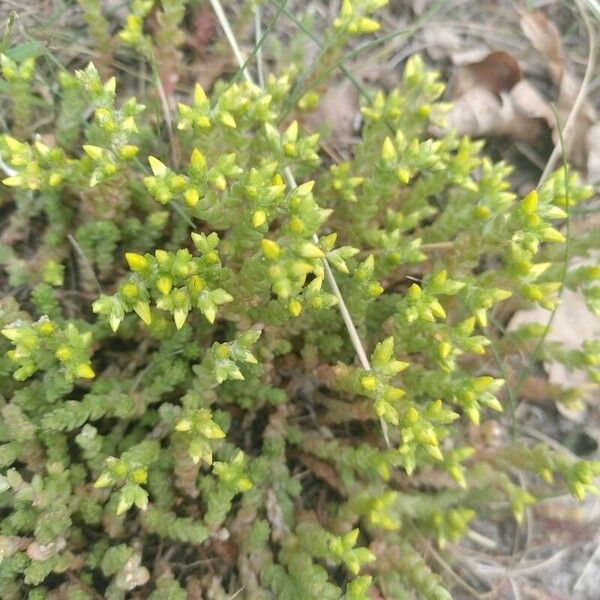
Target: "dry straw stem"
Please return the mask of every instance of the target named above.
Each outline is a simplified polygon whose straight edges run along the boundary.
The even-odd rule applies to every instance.
[[[371,370],[371,366],[362,343],[329,264],[327,260],[322,260],[326,278],[332,292],[337,297],[339,310],[361,366],[364,370]],[[240,67],[245,80],[250,83],[254,83],[252,78],[247,69],[238,44],[227,17],[219,0],[210,0],[212,6]],[[285,167],[284,172],[285,179],[292,190],[298,186],[289,167]],[[390,447],[390,443],[386,423],[380,418],[381,429],[387,446]],[[313,239],[316,244],[319,240],[318,236],[314,234]]]

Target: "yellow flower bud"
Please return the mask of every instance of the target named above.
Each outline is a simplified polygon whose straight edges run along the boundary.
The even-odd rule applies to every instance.
[[[357,29],[359,33],[366,34],[372,33],[380,29],[380,24],[373,19],[366,17],[360,17],[357,23]]]
[[[64,346],[62,346],[57,349],[55,355],[61,362],[65,362],[69,360],[70,359],[72,355],[71,351],[68,347]]]
[[[310,307],[315,310],[320,310],[322,307],[322,300],[320,296],[316,296],[310,299]]]
[[[404,418],[407,424],[416,424],[419,418],[419,414],[415,407],[411,406],[405,411]]]
[[[174,312],[174,318],[175,324],[177,329],[181,329],[183,326],[187,318],[188,311],[184,309],[176,309]]]
[[[396,160],[397,156],[396,150],[391,139],[387,136],[384,140],[381,153],[381,158],[385,161],[391,162]]]
[[[377,378],[372,375],[366,375],[361,378],[360,382],[362,389],[369,392],[373,391],[377,388],[378,382]]]
[[[132,300],[136,298],[139,293],[139,288],[135,283],[129,282],[122,286],[121,291],[122,295],[128,300]]]
[[[190,207],[194,207],[198,203],[200,195],[196,188],[188,188],[184,193],[184,200]]]
[[[296,299],[291,299],[288,305],[288,309],[290,313],[292,316],[297,317],[301,312],[303,307],[300,301]]]
[[[237,127],[236,121],[230,113],[226,112],[219,113],[217,118],[221,124],[227,127],[234,129]]]
[[[164,295],[169,294],[172,288],[173,283],[171,278],[167,276],[161,276],[157,281],[157,287],[160,292]]]
[[[442,342],[438,347],[438,352],[439,356],[443,359],[447,358],[450,354],[452,350],[452,344],[448,342]]]
[[[205,287],[205,283],[203,279],[197,275],[192,275],[188,281],[188,289],[192,295],[197,296],[203,291]]]
[[[57,172],[52,172],[50,175],[48,182],[51,187],[56,187],[58,186],[62,183],[63,179],[63,175]]]
[[[564,235],[557,230],[551,227],[547,227],[549,228],[544,229],[542,233],[542,240],[546,242],[562,243],[566,241]]]
[[[190,420],[188,419],[183,419],[177,423],[175,427],[176,430],[180,432],[186,432],[191,430],[192,424]]]
[[[270,260],[274,260],[278,258],[281,252],[279,245],[275,242],[266,238],[261,241],[261,248],[263,253],[266,258]]]
[[[194,90],[194,105],[200,105],[208,101],[208,99],[204,90],[200,84],[196,83]]]
[[[306,242],[301,246],[300,251],[300,256],[307,258],[320,258],[324,257],[323,251],[316,245],[310,242]]]
[[[151,169],[154,175],[158,177],[162,177],[166,175],[168,171],[167,167],[159,160],[153,156],[149,156],[148,159]]]
[[[220,191],[224,191],[225,190],[227,186],[227,182],[225,178],[222,174],[220,174],[213,178],[212,184],[215,188]]]
[[[220,359],[225,359],[229,358],[231,353],[229,347],[225,344],[220,344],[215,351],[216,356]]]
[[[38,330],[40,334],[40,335],[47,336],[51,335],[54,331],[55,329],[52,323],[48,321],[45,321],[39,325]]]
[[[533,190],[525,196],[521,202],[521,208],[522,212],[526,215],[530,215],[534,214],[537,208],[538,202],[538,195],[537,190]]]
[[[131,269],[136,272],[143,272],[148,270],[150,265],[147,259],[143,256],[139,254],[133,253],[126,253],[125,257]]]
[[[135,311],[145,324],[147,325],[151,324],[152,319],[151,314],[150,305],[146,302],[138,301],[133,307]]]
[[[305,226],[304,221],[300,218],[296,216],[292,216],[289,222],[289,224],[290,230],[294,232],[295,233],[301,233],[305,230]]]
[[[376,297],[380,295],[384,292],[384,288],[377,282],[371,282],[367,288],[367,292],[370,297]]]
[[[266,221],[266,215],[264,211],[262,210],[258,210],[253,213],[252,218],[252,223],[253,227],[257,228],[264,224]]]
[[[139,147],[134,145],[127,144],[123,146],[119,149],[118,153],[121,159],[125,160],[129,160],[133,159],[137,155],[139,151]]]
[[[103,148],[97,146],[91,145],[83,145],[83,149],[86,153],[92,160],[96,162],[100,160],[103,156],[104,152]]]
[[[132,481],[137,484],[141,484],[146,483],[147,479],[147,470],[144,468],[138,468],[140,469],[135,469],[132,473],[131,478],[132,476]]]
[[[158,264],[162,266],[166,264],[169,258],[169,253],[164,250],[160,249],[156,249],[158,250],[155,250],[155,257],[157,261]]]
[[[76,371],[76,375],[81,378],[90,379],[95,377],[95,374],[89,363],[82,363],[77,366]]]
[[[476,218],[481,219],[487,219],[490,215],[491,213],[490,208],[484,205],[477,205],[474,209],[474,214]]]
[[[404,167],[399,167],[396,171],[396,175],[399,181],[404,184],[408,184],[410,180],[411,176],[410,171],[408,168]]]
[[[429,304],[429,307],[434,315],[439,318],[443,319],[446,318],[446,314],[441,304],[436,299]]]
[[[411,300],[416,300],[420,297],[422,292],[420,287],[418,284],[414,283],[408,288],[407,293],[407,297]]]

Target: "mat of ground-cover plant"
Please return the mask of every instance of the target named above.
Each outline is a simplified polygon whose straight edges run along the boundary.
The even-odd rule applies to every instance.
[[[347,69],[364,82],[389,88],[396,84],[405,58],[420,51],[429,64],[440,69],[449,82],[447,99],[455,103],[448,120],[461,132],[486,139],[489,153],[517,165],[512,178],[517,189],[530,190],[543,172],[559,139],[559,130],[576,110],[565,136],[565,149],[571,163],[595,186],[600,179],[600,73],[592,71],[598,62],[594,46],[600,22],[593,3],[571,1],[540,2],[399,0],[390,2],[383,21],[387,31],[414,27],[410,35],[391,40],[376,51],[354,59]],[[518,528],[512,520],[475,522],[470,537],[443,549],[423,547],[431,562],[447,577],[456,598],[600,599],[600,499],[591,496],[582,505],[566,497],[549,498],[531,510]],[[597,459],[600,436],[600,413],[593,397],[565,406],[549,401],[548,386],[564,385],[580,375],[564,372],[554,364],[535,364],[522,389],[516,413],[517,434],[560,446],[579,456]],[[42,45],[66,63],[90,55],[79,10],[57,1],[23,3],[17,0],[0,0],[0,8],[19,11],[14,34],[25,42]],[[208,88],[217,77],[236,68],[210,8],[200,2],[187,26],[187,51],[192,58],[186,76]],[[327,151],[338,157],[347,155],[360,122],[356,88],[341,74],[339,85],[328,89],[317,113],[305,125],[326,122],[329,131]],[[599,333],[600,324],[575,294],[565,294],[552,326],[550,337],[576,344]],[[468,433],[471,444],[511,435],[511,416],[507,415]],[[264,49],[266,66],[275,63],[278,45],[288,45],[293,27],[289,20],[278,20]],[[148,75],[126,60],[114,66],[122,83],[134,92],[146,83]],[[572,234],[600,226],[596,199],[573,221]],[[336,2],[310,1],[316,24],[336,13]],[[550,314],[542,310],[512,315],[512,325],[527,321],[546,322]],[[252,49],[251,21],[241,19],[238,32],[247,53]],[[308,36],[301,42],[294,40],[307,63],[319,50]],[[119,1],[107,0],[106,5],[115,22],[122,18]],[[229,2],[234,12],[243,13],[242,2]],[[275,10],[266,2],[266,20]],[[294,2],[288,2],[288,10],[294,13]]]

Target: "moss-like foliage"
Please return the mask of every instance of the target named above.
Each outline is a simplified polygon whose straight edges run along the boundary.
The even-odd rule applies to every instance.
[[[373,89],[362,107],[363,127],[347,161],[334,163],[321,150],[319,136],[303,129],[300,115],[319,100],[293,67],[268,76],[264,90],[250,82],[220,79],[209,94],[198,85],[181,96],[167,123],[159,97],[123,98],[118,80],[102,76],[93,64],[57,79],[56,135],[36,136],[31,115],[39,108],[33,58],[11,58],[10,48],[0,62],[13,131],[0,137],[1,277],[0,448],[0,597],[123,598],[132,590],[148,598],[227,598],[243,587],[243,598],[289,600],[395,598],[445,599],[451,597],[422,555],[423,539],[441,545],[465,534],[474,515],[511,510],[516,519],[554,484],[581,498],[591,491],[600,466],[510,438],[470,445],[465,431],[507,408],[505,384],[519,395],[517,377],[504,382],[506,364],[531,355],[545,332],[534,326],[504,335],[501,321],[517,307],[534,303],[553,309],[563,284],[585,291],[592,308],[598,310],[598,268],[586,267],[564,274],[565,239],[560,229],[570,210],[591,193],[563,168],[522,199],[509,189],[510,166],[487,158],[482,143],[450,133],[431,140],[428,131],[443,120],[442,85],[416,56],[407,61],[401,85],[387,94]],[[83,15],[97,44],[98,69],[108,71],[112,49],[124,45],[148,61],[177,59],[185,1],[163,1],[151,16],[152,2],[134,2],[123,29],[113,36],[98,2],[82,0]],[[373,11],[386,2],[345,0],[334,23],[324,70],[351,35],[370,34],[379,28]],[[580,350],[541,349],[598,379],[598,347],[590,343]],[[581,239],[571,250],[585,255],[593,241]],[[351,320],[361,345],[348,335]]]

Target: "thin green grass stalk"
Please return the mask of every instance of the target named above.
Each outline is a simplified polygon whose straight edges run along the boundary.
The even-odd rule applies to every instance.
[[[302,78],[298,81],[295,87],[301,89],[310,89],[318,85],[304,85],[305,82],[310,82],[311,78],[329,51],[335,48],[337,42],[342,39],[347,33],[347,28],[343,28],[336,31],[335,35],[331,39],[329,45],[319,44],[318,46],[320,51],[313,61],[312,65],[302,74]],[[286,103],[287,109],[284,109],[283,114],[286,115],[295,107],[298,101],[304,94],[292,93]],[[320,82],[319,78],[316,80]],[[331,73],[333,71],[327,71]]]
[[[254,19],[255,25],[255,41],[257,65],[257,76],[260,87],[265,88],[265,80],[263,58],[262,45],[258,45],[262,38],[262,11],[260,5],[257,5],[255,11]]]
[[[345,65],[341,65],[340,70],[349,80],[355,87],[361,96],[369,103],[372,99],[370,93]],[[321,48],[323,48],[323,42],[308,28],[290,11],[288,9],[284,9],[284,14],[304,33]]]
[[[322,259],[326,278],[329,285],[338,302],[338,307],[361,366],[364,370],[372,370],[365,350],[331,269],[326,259]],[[210,0],[216,15],[225,33],[245,79],[250,83],[254,83],[247,69],[247,61],[243,61],[239,46],[219,0]],[[298,186],[289,166],[283,170],[285,179],[292,190]],[[261,44],[274,25],[275,19],[279,17],[288,0],[284,0],[280,6],[280,9],[260,40]],[[386,422],[380,417],[380,421],[382,432],[386,445],[390,447],[390,442]],[[318,236],[314,234],[313,241],[318,244]],[[256,55],[256,46],[251,56]]]
[[[326,81],[333,72],[354,58],[393,39],[404,36],[408,39],[424,26],[427,22],[448,0],[439,0],[408,28],[390,33],[374,40],[364,43],[342,57],[323,73],[310,85],[297,90],[290,100],[291,107],[286,111],[283,112],[280,122],[285,120],[292,109],[300,98],[313,88]]]
[[[367,103],[372,102],[372,97],[368,90],[343,63],[339,68],[344,75],[351,83],[355,88],[360,96],[362,96]],[[292,13],[285,8],[284,12],[287,17],[302,31],[321,48],[324,48],[324,43]],[[391,125],[386,119],[385,121],[386,125],[392,134],[396,133]]]

